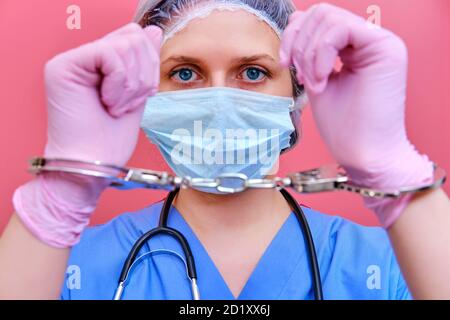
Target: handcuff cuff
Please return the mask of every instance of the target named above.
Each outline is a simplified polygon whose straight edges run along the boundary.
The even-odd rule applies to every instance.
[[[359,194],[371,198],[398,198],[405,194],[421,192],[438,188],[446,182],[446,172],[434,163],[434,178],[432,182],[416,186],[405,187],[395,190],[377,190],[353,184],[342,167],[337,164],[326,165],[313,169],[289,174],[285,177],[280,177],[256,179],[249,179],[246,175],[238,173],[234,174],[223,174],[214,179],[204,178],[178,177],[165,172],[136,168],[121,167],[103,163],[99,161],[82,161],[66,159],[54,159],[37,157],[30,160],[29,172],[36,174],[40,174],[44,172],[60,172],[100,178],[110,180],[110,187],[122,190],[129,190],[142,188],[146,189],[173,190],[177,188],[194,188],[213,189],[223,194],[230,194],[242,192],[248,189],[277,189],[290,188],[299,193],[316,193],[343,190]]]

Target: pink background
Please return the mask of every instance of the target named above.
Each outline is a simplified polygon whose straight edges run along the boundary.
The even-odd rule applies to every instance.
[[[46,61],[56,54],[100,37],[130,21],[138,0],[57,0],[38,0],[28,1],[0,0],[0,98],[3,115],[0,119],[0,149],[2,153],[0,164],[0,172],[2,176],[0,187],[0,232],[13,212],[11,200],[14,188],[32,178],[26,171],[28,159],[34,155],[41,155],[45,143],[46,131],[46,114],[43,84],[43,67]],[[410,67],[407,120],[409,135],[418,148],[450,172],[450,151],[449,147],[450,129],[450,0],[336,0],[330,2],[351,10],[359,15],[366,16],[366,8],[373,3],[381,8],[383,26],[392,30],[406,40],[410,53]],[[333,162],[317,131],[309,108],[303,117],[303,139],[297,148],[282,159],[282,174]],[[359,196],[340,192],[317,195],[297,196],[300,202],[325,213],[338,214],[363,224],[372,225],[377,223],[374,217],[364,206]],[[102,197],[99,207],[91,223],[102,223],[123,212],[136,210],[164,197],[164,193],[150,190],[124,192],[109,189]],[[141,135],[139,145],[129,165],[160,170],[166,168],[160,155]],[[82,12],[82,30],[71,30],[66,29],[66,8],[73,4],[80,5]],[[296,0],[302,10],[317,1]],[[449,184],[444,188],[450,192]]]

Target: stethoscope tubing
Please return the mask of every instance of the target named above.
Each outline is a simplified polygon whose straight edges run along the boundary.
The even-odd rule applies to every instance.
[[[126,259],[121,272],[118,283],[119,283],[114,295],[114,300],[120,300],[123,294],[126,284],[126,280],[133,264],[141,248],[153,237],[159,234],[165,234],[175,239],[181,246],[186,259],[186,266],[189,277],[191,281],[191,286],[192,296],[194,300],[200,300],[200,294],[197,282],[197,276],[195,260],[188,242],[184,236],[180,232],[175,229],[168,227],[168,217],[170,209],[175,198],[180,189],[176,189],[169,193],[162,207],[158,226],[142,235],[134,244]],[[316,251],[311,231],[303,211],[296,201],[285,189],[281,189],[280,191],[294,212],[302,230],[302,233],[306,244],[311,272],[314,295],[316,300],[323,300],[323,296],[320,272]]]
[[[280,191],[290,206],[296,216],[302,230],[303,237],[306,244],[306,249],[307,249],[310,267],[312,279],[312,285],[314,292],[315,300],[323,300],[323,292],[322,288],[320,270],[318,262],[317,257],[315,246],[310,228],[305,215],[303,211],[294,198],[285,189],[281,189]]]

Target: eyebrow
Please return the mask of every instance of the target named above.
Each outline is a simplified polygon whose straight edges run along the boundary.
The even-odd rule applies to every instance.
[[[233,59],[233,63],[246,64],[254,62],[263,59],[267,59],[276,62],[276,60],[271,56],[267,54],[256,54],[258,55],[254,55],[246,57],[242,57]],[[192,57],[177,55],[178,56],[174,56],[170,57],[162,62],[162,64],[168,63],[169,62],[186,63],[197,64],[201,64],[202,60]]]

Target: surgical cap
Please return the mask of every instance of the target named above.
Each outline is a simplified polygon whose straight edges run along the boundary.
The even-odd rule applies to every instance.
[[[286,28],[288,24],[290,15],[297,10],[291,0],[140,0],[134,19],[134,21],[144,27],[150,25],[155,25],[161,28],[164,34],[164,42],[186,27],[193,19],[208,16],[213,10],[246,10],[268,24],[280,38],[282,33]],[[296,129],[291,138],[291,148],[297,143],[300,135],[299,123],[302,111],[307,102],[307,98],[303,87],[297,82],[295,74],[295,68],[291,66],[291,72],[294,91],[293,93],[296,101],[297,110],[291,113],[291,117]]]

